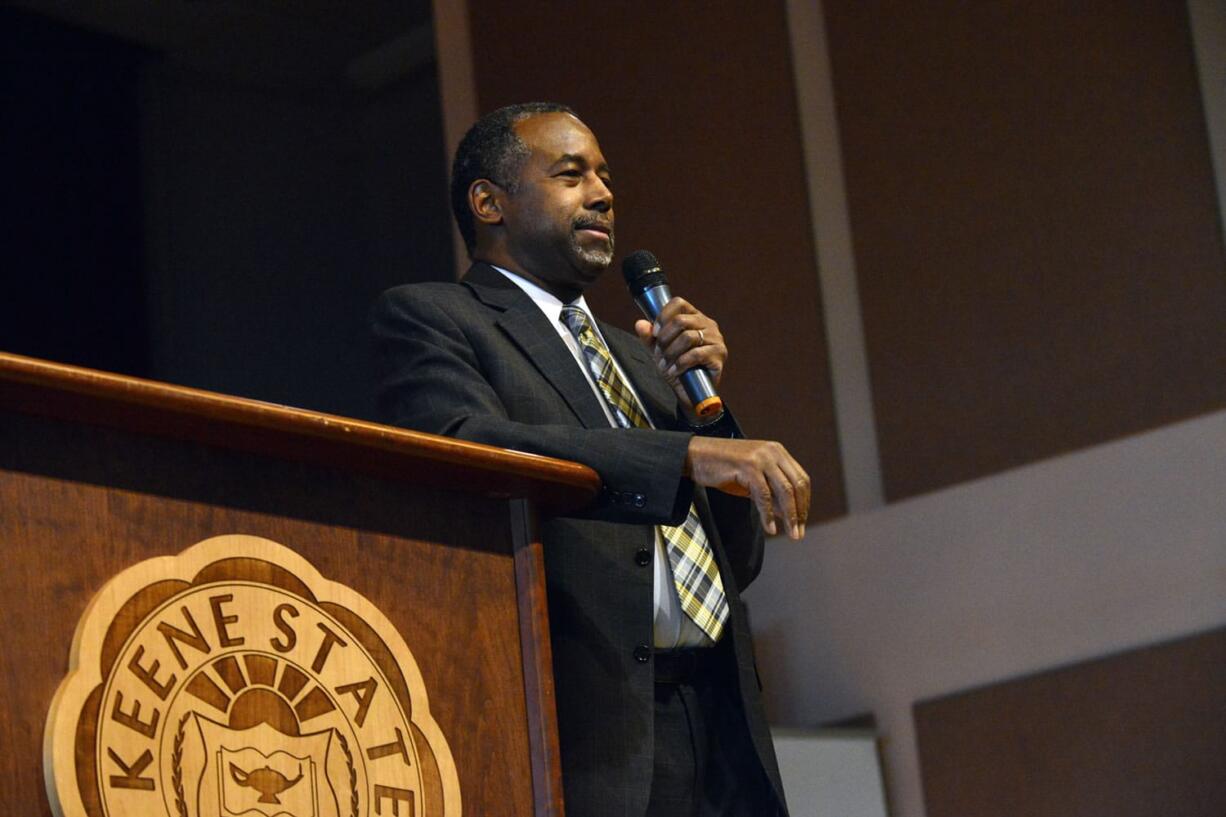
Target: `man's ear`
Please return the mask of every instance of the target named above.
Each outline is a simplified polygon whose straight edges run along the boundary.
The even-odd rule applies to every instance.
[[[503,220],[501,207],[505,194],[505,190],[493,182],[487,179],[478,179],[471,184],[468,191],[469,205],[476,221],[488,225],[502,224]]]

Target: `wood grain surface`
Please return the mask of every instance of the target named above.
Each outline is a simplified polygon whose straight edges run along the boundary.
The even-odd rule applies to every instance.
[[[192,441],[397,479],[405,482],[502,498],[523,497],[554,511],[571,510],[589,502],[601,485],[595,472],[580,464],[362,421],[0,352],[0,406],[18,411]]]
[[[285,545],[309,561],[322,575],[362,594],[397,628],[420,667],[434,717],[445,736],[457,765],[466,814],[528,815],[536,812],[533,783],[557,779],[557,769],[532,769],[528,737],[556,746],[556,735],[547,734],[552,715],[539,710],[553,699],[547,649],[525,647],[520,637],[542,632],[543,603],[529,602],[533,619],[523,623],[516,589],[539,571],[530,552],[517,566],[512,544],[532,545],[536,537],[521,505],[513,522],[506,496],[574,503],[592,496],[595,475],[579,466],[299,411],[3,356],[0,365],[0,606],[6,625],[0,633],[0,687],[8,700],[0,712],[0,814],[50,815],[41,766],[43,727],[55,690],[67,672],[72,635],[90,599],[113,575],[150,557],[179,553],[199,541],[223,534],[249,534]],[[530,687],[520,662],[535,649]]]

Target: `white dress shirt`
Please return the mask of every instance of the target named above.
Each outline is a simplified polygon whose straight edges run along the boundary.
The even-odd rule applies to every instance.
[[[654,618],[653,636],[654,646],[662,649],[712,645],[711,640],[683,611],[674,583],[662,536],[657,526],[655,534],[655,546],[653,594]],[[619,426],[610,408],[593,377],[577,340],[561,318],[563,306],[577,306],[587,314],[594,331],[608,347],[583,295],[566,305],[555,296],[529,280],[500,267],[494,267],[520,288],[541,310],[568,348],[586,379],[611,426]],[[644,405],[633,384],[610,351],[614,366],[640,405]]]

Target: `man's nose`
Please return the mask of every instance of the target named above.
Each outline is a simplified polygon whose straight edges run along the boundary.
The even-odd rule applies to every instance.
[[[591,195],[587,206],[592,209],[602,213],[610,211],[613,205],[613,194],[611,190],[601,178],[595,177]]]

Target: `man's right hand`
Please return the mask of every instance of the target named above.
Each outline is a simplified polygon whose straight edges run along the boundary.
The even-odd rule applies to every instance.
[[[806,472],[780,443],[766,441],[696,436],[691,438],[686,459],[686,473],[695,483],[737,495],[750,497],[756,506],[766,532],[773,535],[778,531],[776,520],[784,524],[791,538],[798,540],[803,537],[810,503],[810,481]]]

